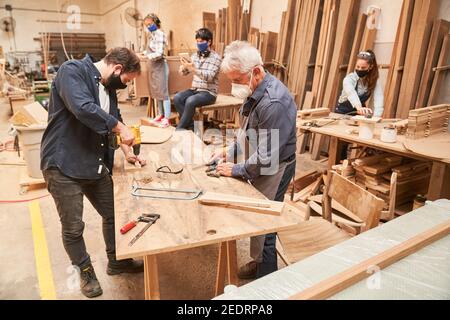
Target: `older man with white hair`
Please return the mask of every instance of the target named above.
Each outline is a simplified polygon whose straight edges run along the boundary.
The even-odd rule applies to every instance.
[[[240,132],[235,143],[226,149],[215,152],[211,158],[211,162],[224,158],[228,159],[217,166],[217,170],[221,175],[243,179],[249,181],[270,200],[284,202],[284,195],[295,172],[296,158],[296,121],[297,107],[287,87],[279,80],[264,70],[261,56],[258,50],[247,42],[239,41],[234,41],[226,48],[221,68],[232,83],[232,95],[245,100],[240,110]],[[255,260],[241,267],[239,274],[240,278],[248,279],[263,276],[277,270],[276,239],[276,234],[251,238],[250,255]],[[230,162],[236,158],[242,158],[235,163]]]

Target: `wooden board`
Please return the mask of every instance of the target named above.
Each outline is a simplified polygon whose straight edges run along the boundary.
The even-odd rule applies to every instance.
[[[141,134],[141,140],[142,144],[160,144],[165,142],[169,140],[172,136],[175,130],[175,127],[160,128],[148,126],[140,126]]]
[[[143,198],[136,198],[131,195],[131,187],[134,178],[140,180],[144,177],[152,177],[152,182],[146,185],[140,182],[142,186],[164,187],[169,188],[200,189],[206,192],[217,192],[239,196],[243,194],[248,197],[265,200],[264,196],[249,184],[237,179],[223,177],[219,178],[207,177],[203,166],[196,170],[194,165],[200,161],[204,146],[200,140],[192,133],[187,133],[186,138],[196,142],[196,149],[183,149],[187,144],[180,140],[150,146],[146,145],[142,146],[141,154],[147,159],[148,163],[139,173],[127,174],[123,171],[123,155],[117,152],[113,177],[114,181],[115,214],[117,257],[121,259],[162,253],[202,246],[290,229],[302,222],[305,216],[298,209],[286,204],[280,216],[261,214],[253,214],[240,210],[218,207],[205,206],[200,204],[195,200],[189,201],[159,200]],[[130,220],[134,219],[144,212],[152,212],[160,214],[161,218],[132,246],[128,246],[129,241],[139,232],[141,228],[136,228],[121,236],[119,229]],[[159,165],[175,166],[174,161],[179,158],[173,155],[183,151],[184,161],[194,164],[186,164],[183,172],[177,175],[164,174],[154,172]],[[188,161],[188,153],[200,158]]]
[[[315,299],[325,299],[370,276],[367,270],[374,266],[378,266],[381,270],[396,262],[414,253],[432,243],[450,234],[450,220],[446,221],[399,244],[394,247],[363,261],[358,264],[322,281],[311,287],[291,297],[292,300]]]
[[[409,37],[408,48],[404,69],[404,76],[402,80],[398,105],[400,106],[397,110],[396,117],[402,119],[407,117],[410,109],[414,109],[416,103],[420,80],[420,75],[422,74],[431,33],[433,22],[437,15],[439,7],[439,2],[432,0],[416,0],[414,10],[411,33]]]
[[[415,107],[416,109],[425,107],[428,105],[429,95],[430,94],[434,76],[432,69],[437,66],[443,43],[444,39],[448,34],[450,29],[450,22],[441,19],[437,19],[434,23],[431,35],[426,58],[421,79],[418,95]]]
[[[239,196],[220,193],[207,192],[198,199],[199,203],[206,205],[217,206],[242,210],[250,212],[261,213],[265,214],[280,215],[284,207],[284,203],[282,202],[271,201]]]
[[[396,113],[399,94],[403,76],[404,74],[403,70],[406,58],[406,54],[408,46],[408,40],[410,35],[411,23],[413,17],[414,3],[415,0],[404,0],[403,3],[399,24],[397,30],[395,49],[392,54],[392,57],[390,71],[390,76],[387,80],[388,84],[385,91],[385,103],[384,118],[392,118]]]
[[[428,105],[434,105],[438,103],[438,97],[444,83],[445,72],[443,71],[437,70],[434,75],[433,82],[428,101]],[[444,38],[443,42],[437,67],[445,66],[450,64],[450,36],[448,33]]]

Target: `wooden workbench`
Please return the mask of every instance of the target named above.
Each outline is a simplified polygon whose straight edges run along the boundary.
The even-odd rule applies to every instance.
[[[375,131],[374,138],[370,140],[365,140],[358,137],[358,134],[351,134],[347,131],[358,128],[346,124],[346,120],[339,120],[321,127],[312,127],[301,125],[297,127],[304,132],[310,132],[330,136],[329,161],[329,168],[338,163],[341,147],[341,142],[346,142],[369,147],[402,156],[424,161],[433,161],[431,177],[428,192],[428,200],[436,200],[440,198],[450,198],[450,159],[439,159],[425,153],[416,153],[409,150],[404,145],[406,138],[404,135],[398,135],[396,143],[385,143],[379,140],[382,127],[386,124],[381,123],[377,124]],[[432,136],[428,138],[431,146],[434,138]]]
[[[216,295],[223,293],[225,274],[228,273],[228,283],[237,284],[237,271],[236,240],[238,239],[290,229],[303,221],[302,213],[286,204],[281,216],[275,216],[248,212],[240,210],[200,205],[197,200],[186,201],[176,200],[159,200],[142,197],[138,198],[131,195],[133,179],[139,180],[140,186],[192,189],[238,195],[262,199],[265,197],[248,183],[231,178],[220,178],[208,177],[205,172],[206,167],[199,164],[180,164],[180,158],[187,158],[180,155],[194,154],[199,155],[204,146],[191,131],[185,135],[192,141],[197,141],[194,149],[177,134],[167,142],[157,145],[142,145],[141,152],[150,163],[139,172],[128,172],[124,171],[122,154],[117,153],[116,164],[113,178],[114,184],[117,257],[121,259],[137,257],[144,257],[145,271],[145,299],[159,299],[159,286],[157,264],[158,254],[218,243],[221,243],[220,248],[216,284]],[[143,213],[159,213],[161,217],[132,247],[127,244],[144,226],[143,222],[125,235],[119,233],[120,227]],[[184,171],[177,175],[162,173],[156,173],[156,169],[166,164],[175,171],[183,167]],[[148,184],[144,184],[145,178],[153,180]],[[182,150],[176,149],[176,146],[181,146]]]

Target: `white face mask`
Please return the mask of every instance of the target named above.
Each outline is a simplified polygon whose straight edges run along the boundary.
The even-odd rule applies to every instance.
[[[231,94],[235,97],[241,99],[246,99],[250,96],[252,95],[252,91],[250,87],[251,81],[252,83],[253,72],[251,72],[251,74],[250,81],[248,85],[232,83],[232,87]]]

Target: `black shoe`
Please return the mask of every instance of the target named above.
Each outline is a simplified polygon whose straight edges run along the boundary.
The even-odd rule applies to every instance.
[[[144,271],[144,268],[143,261],[136,261],[132,259],[127,259],[123,260],[110,260],[108,263],[107,270],[107,274],[110,275],[117,275],[123,273],[139,273]]]
[[[257,265],[258,265],[256,261],[250,261],[250,262],[246,264],[239,269],[238,276],[241,279],[255,279],[257,274]]]
[[[80,287],[81,291],[86,297],[91,298],[99,296],[103,293],[102,289],[99,282],[98,281],[93,267],[91,263],[85,267],[80,269]]]

